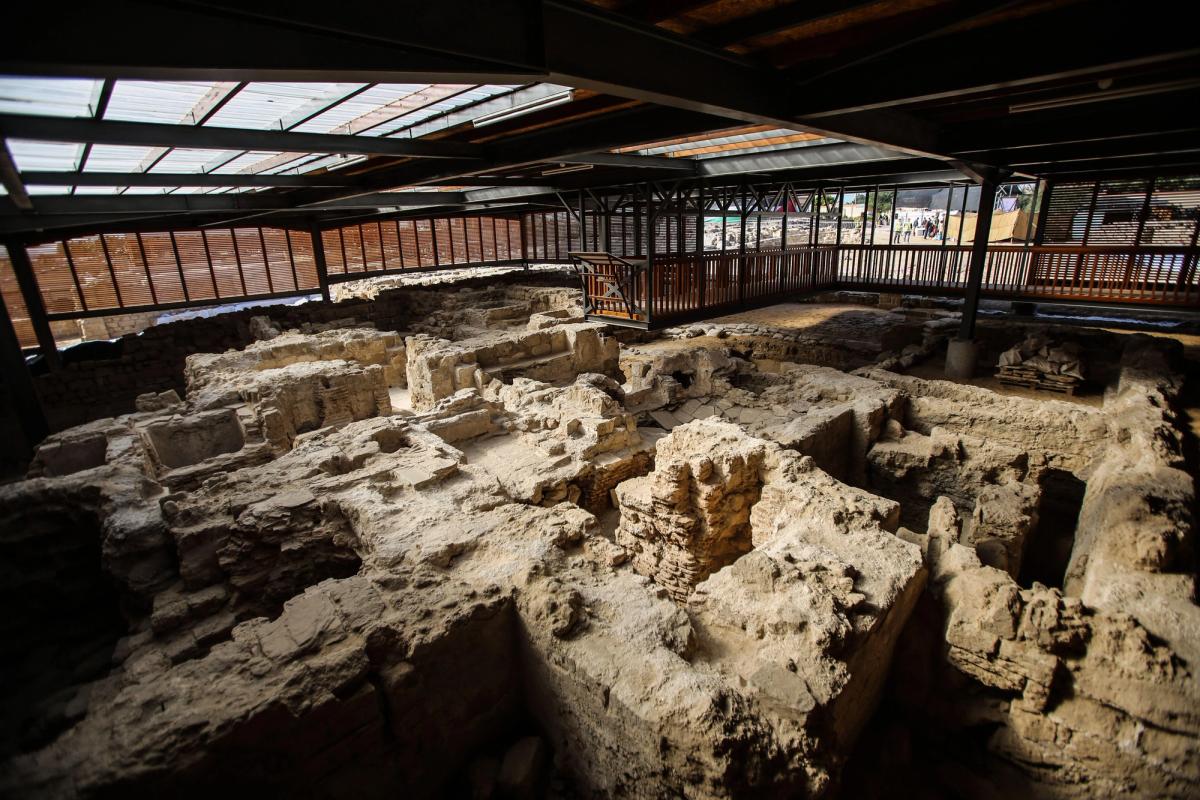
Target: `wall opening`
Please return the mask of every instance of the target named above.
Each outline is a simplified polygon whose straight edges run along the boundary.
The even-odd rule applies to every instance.
[[[1085,482],[1066,470],[1050,469],[1043,474],[1040,484],[1043,491],[1038,513],[1038,525],[1028,540],[1019,576],[1019,584],[1029,588],[1035,581],[1051,587],[1062,588],[1074,543],[1076,528],[1086,489]]]

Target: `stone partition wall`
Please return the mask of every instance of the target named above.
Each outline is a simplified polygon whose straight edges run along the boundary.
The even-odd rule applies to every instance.
[[[137,395],[174,389],[182,395],[184,391],[184,361],[193,353],[215,353],[242,348],[254,341],[249,320],[264,315],[282,330],[340,322],[367,323],[382,331],[407,331],[420,329],[444,309],[494,304],[502,306],[524,305],[531,313],[551,310],[561,303],[576,303],[578,281],[561,272],[511,272],[505,275],[468,279],[438,286],[391,288],[370,297],[355,297],[334,303],[311,301],[293,305],[270,305],[211,316],[186,319],[153,326],[141,332],[123,336],[115,342],[89,342],[63,353],[64,367],[59,371],[37,375],[35,382],[52,431],[89,421],[132,411]],[[426,331],[433,333],[452,333],[437,326]]]
[[[747,354],[734,335],[624,339],[577,319],[555,286],[444,291],[426,318],[405,322],[407,335],[375,328],[381,318],[293,326],[264,314],[247,323],[245,350],[189,356],[186,393],[143,393],[130,413],[53,433],[38,449],[25,479],[0,485],[0,593],[11,612],[0,621],[0,797],[65,800],[117,797],[307,797],[649,798],[1022,797],[1055,800],[1114,797],[1190,799],[1200,794],[1200,607],[1195,603],[1194,478],[1188,471],[1175,352],[1157,340],[1125,336],[1104,406],[1004,394],[870,368],[857,373]],[[1047,570],[1029,572],[1049,542],[1069,545]],[[382,293],[365,308],[400,311]]]

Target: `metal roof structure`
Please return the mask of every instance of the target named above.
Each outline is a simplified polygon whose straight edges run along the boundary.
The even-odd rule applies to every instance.
[[[983,173],[1037,177],[1190,168],[1200,163],[1196,123],[1183,113],[1200,101],[1200,49],[1188,26],[1166,24],[1151,6],[1130,14],[1126,3],[1055,0],[814,3],[783,0],[592,0],[518,0],[373,3],[345,0],[335,22],[321,12],[273,2],[177,4],[116,0],[70,16],[38,3],[7,12],[12,36],[0,58],[0,234],[39,238],[141,225],[184,227],[225,224],[249,218],[266,225],[347,216],[347,209],[371,219],[417,205],[456,213],[512,204],[554,204],[555,193],[654,181],[729,182],[755,176],[814,181],[976,179]]]

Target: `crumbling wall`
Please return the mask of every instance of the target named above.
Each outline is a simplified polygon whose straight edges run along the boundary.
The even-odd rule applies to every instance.
[[[1191,523],[1194,497],[1172,408],[1179,389],[1165,350],[1137,338],[1127,347],[1121,380],[1102,409],[1013,398],[869,369],[855,376],[825,367],[741,358],[712,336],[642,343],[619,359],[628,382],[615,381],[616,340],[551,309],[524,323],[511,295],[467,313],[471,292],[430,325],[459,334],[481,321],[507,328],[455,342],[413,336],[404,351],[416,412],[390,408],[401,350],[396,334],[359,328],[276,335],[277,321],[253,324],[262,341],[241,352],[195,358],[186,402],[172,393],[142,395],[134,413],[52,435],[36,455],[29,479],[0,487],[0,555],[13,554],[10,608],[35,599],[33,614],[8,621],[6,653],[27,692],[0,692],[0,794],[36,797],[199,796],[227,793],[432,797],[487,780],[487,756],[538,730],[581,796],[681,797],[830,796],[883,695],[913,737],[896,736],[870,774],[919,792],[1191,797],[1200,785]],[[1088,480],[1065,591],[1023,579],[1048,474]],[[892,777],[910,742],[929,741],[916,782]],[[523,786],[536,785],[536,739]],[[86,602],[89,614],[59,613]]]
[[[1065,591],[1038,583],[1024,589],[1016,583],[1011,563],[1030,504],[1028,497],[999,497],[1004,485],[980,494],[979,504],[993,507],[964,520],[948,497],[939,498],[929,517],[928,535],[901,530],[901,536],[921,546],[931,570],[931,613],[920,616],[921,624],[940,626],[932,642],[919,626],[908,635],[925,646],[906,648],[893,677],[897,695],[910,718],[921,720],[922,736],[943,753],[929,752],[924,757],[956,764],[940,772],[954,792],[979,792],[991,776],[1003,776],[1004,791],[1060,798],[1104,796],[1191,797],[1200,789],[1200,702],[1200,688],[1193,669],[1200,612],[1194,601],[1194,575],[1187,566],[1194,535],[1190,510],[1195,500],[1192,479],[1181,471],[1180,437],[1170,411],[1178,386],[1169,364],[1167,345],[1133,336],[1123,352],[1120,384],[1106,401],[1102,417],[1113,430],[1099,459],[1091,464]],[[985,756],[961,746],[984,733]]]
[[[595,323],[563,325],[527,332],[487,335],[453,342],[424,336],[412,336],[406,341],[408,353],[407,371],[413,409],[417,411],[427,410],[440,400],[463,388],[480,388],[494,377],[508,383],[518,376],[551,383],[566,383],[581,373],[609,374],[616,370],[619,348],[617,342],[604,334],[605,326]]]
[[[982,388],[939,380],[927,380],[876,369],[864,369],[854,373],[903,391],[907,399],[901,421],[906,428],[929,436],[935,427],[1026,451],[1043,466],[1082,474],[1103,453],[1109,434],[1107,421],[1101,410],[1057,400],[1037,400],[1001,395]]]
[[[630,480],[616,487],[614,495],[621,517],[615,541],[630,552],[634,570],[653,579],[677,600],[685,600],[697,583],[751,551],[750,512],[760,495],[767,443],[746,437],[735,427],[695,422],[678,428],[657,444],[655,469],[650,475]]]
[[[121,337],[115,343],[91,342],[63,352],[64,367],[59,371],[35,375],[35,384],[52,430],[60,430],[89,421],[134,411],[134,399],[142,393],[174,390],[182,395],[185,389],[184,364],[187,357],[199,353],[218,353],[247,346],[255,340],[249,328],[252,317],[267,316],[280,330],[321,328],[335,322],[338,327],[367,323],[380,331],[406,331],[453,301],[467,307],[479,293],[503,293],[514,284],[529,286],[527,302],[534,311],[551,310],[560,303],[570,304],[578,297],[577,280],[561,272],[519,272],[462,279],[441,286],[390,288],[369,297],[355,297],[329,303],[315,300],[288,305],[271,305],[166,322]],[[522,290],[511,288],[517,297]]]

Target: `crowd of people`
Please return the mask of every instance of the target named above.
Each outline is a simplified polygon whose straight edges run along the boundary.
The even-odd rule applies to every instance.
[[[896,229],[892,242],[900,244],[912,243],[914,237],[923,241],[940,241],[945,229],[945,213],[941,210],[900,208],[896,210],[895,219]]]

